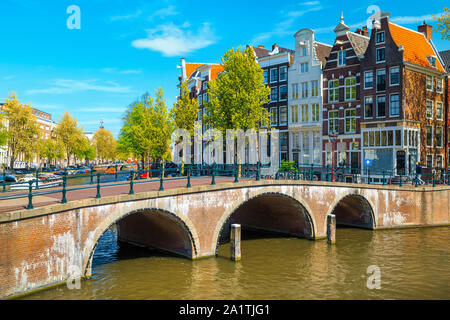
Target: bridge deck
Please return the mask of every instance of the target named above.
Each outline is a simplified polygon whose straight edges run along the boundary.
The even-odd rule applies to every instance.
[[[96,184],[89,184],[69,187],[66,196],[67,202],[72,201],[95,198],[97,194]],[[32,203],[35,208],[55,204],[61,203],[62,193],[57,191],[63,189],[58,188],[39,190],[33,190],[33,194],[42,191],[42,193],[48,192],[57,192],[42,195],[33,195]],[[24,194],[23,198],[2,200],[0,202],[0,213],[9,212],[26,209],[28,204],[28,196],[23,192],[16,192],[13,194]],[[101,186],[101,196],[110,196],[128,194],[130,190],[130,183],[119,182],[110,184],[112,186]],[[147,180],[136,180],[133,187],[135,193],[153,191],[158,191],[160,186],[160,179],[149,179]],[[187,181],[184,177],[179,179],[164,180],[164,189],[170,189],[186,187]],[[201,178],[191,177],[191,186],[206,185],[211,184],[211,177],[199,177]],[[235,181],[234,178],[228,177],[215,177],[217,184]],[[74,190],[68,191],[72,188],[85,188],[90,187],[89,189]]]

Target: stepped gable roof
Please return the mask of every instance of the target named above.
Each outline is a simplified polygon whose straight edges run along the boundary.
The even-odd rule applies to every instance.
[[[394,41],[398,47],[402,46],[404,51],[404,60],[419,65],[426,67],[433,68],[428,60],[427,56],[437,56],[437,54],[430,43],[426,38],[424,34],[389,22],[389,27],[391,35]],[[436,69],[440,71],[445,71],[438,58],[436,64]]]
[[[347,37],[351,44],[354,50],[357,57],[359,58],[360,55],[365,53],[369,43],[370,39],[371,38],[352,32],[347,32]]]
[[[316,59],[322,62],[322,66],[324,67],[326,63],[326,58],[328,58],[331,52],[333,46],[314,41],[314,47],[315,51]]]
[[[445,65],[447,72],[450,72],[450,50],[445,50],[447,51],[443,51],[439,52],[439,54],[443,61]]]

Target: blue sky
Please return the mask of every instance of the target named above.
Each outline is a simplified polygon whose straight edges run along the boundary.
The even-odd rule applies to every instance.
[[[424,20],[434,25],[431,15],[441,13],[447,1],[428,1],[425,7],[422,1],[341,1],[326,0],[294,1],[201,1],[147,0],[2,0],[0,4],[0,37],[2,44],[0,52],[0,99],[4,99],[14,90],[21,101],[41,110],[51,113],[54,120],[58,121],[67,109],[87,131],[95,131],[103,117],[106,128],[118,134],[121,127],[121,118],[127,106],[147,90],[153,95],[156,88],[162,86],[168,105],[172,106],[178,93],[176,87],[180,70],[176,68],[182,56],[192,62],[220,62],[220,58],[227,49],[247,44],[271,46],[274,42],[283,47],[294,48],[293,36],[296,31],[306,27],[316,30],[316,40],[331,44],[334,39],[333,29],[339,21],[340,13],[344,12],[345,21],[353,30],[364,25],[374,6],[391,13],[391,20],[401,25],[414,29]],[[81,29],[67,29],[67,8],[71,5],[78,5],[81,11]],[[434,38],[438,50],[450,50],[450,42],[443,40],[435,33]]]

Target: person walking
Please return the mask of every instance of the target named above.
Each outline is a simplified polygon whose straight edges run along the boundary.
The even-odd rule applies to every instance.
[[[420,162],[416,162],[416,173],[418,181],[418,184],[422,185],[426,183],[421,179],[422,171],[422,165],[421,167]]]

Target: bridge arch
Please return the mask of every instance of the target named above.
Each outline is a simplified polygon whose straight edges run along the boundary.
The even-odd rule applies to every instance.
[[[221,218],[218,222],[212,238],[212,250],[217,253],[221,238],[226,229],[232,223],[240,223],[245,229],[245,227],[294,236],[310,239],[314,239],[316,234],[316,225],[314,217],[311,213],[312,211],[304,200],[284,193],[276,192],[261,192],[245,199],[244,201],[240,200],[233,204],[229,209],[225,211]]]
[[[335,199],[331,205],[327,214],[324,221],[324,230],[326,230],[326,223],[327,225],[326,217],[329,214],[334,214],[336,217],[336,221],[337,225],[348,226],[374,230],[376,226],[376,214],[374,209],[375,207],[369,199],[363,195],[356,193],[350,193]]]
[[[93,256],[101,236],[114,224],[124,222],[129,218],[133,226],[140,228],[147,226],[159,227],[165,229],[164,231],[170,231],[165,235],[172,238],[177,248],[165,248],[162,246],[154,246],[156,247],[191,259],[197,257],[199,245],[198,236],[195,228],[190,219],[181,214],[171,212],[164,209],[152,207],[147,208],[143,207],[135,210],[116,215],[110,215],[103,221],[99,225],[86,242],[83,252],[82,273],[85,276],[91,276],[91,269]],[[183,243],[183,248],[179,247]],[[140,245],[146,245],[144,242]],[[160,229],[159,235],[162,234]]]

